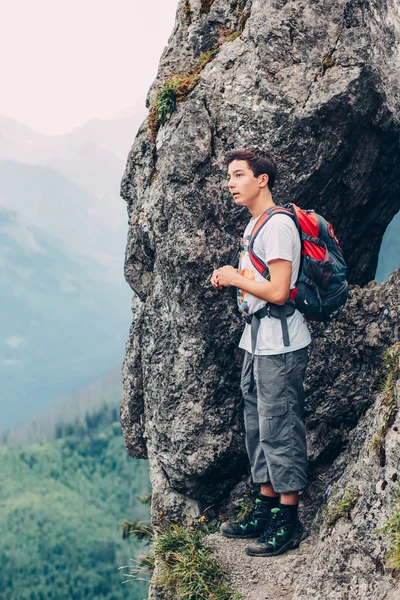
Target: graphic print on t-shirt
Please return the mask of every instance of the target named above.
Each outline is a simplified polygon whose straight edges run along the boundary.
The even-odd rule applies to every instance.
[[[251,234],[247,234],[242,237],[240,241],[239,263],[238,270],[239,274],[248,279],[254,281],[256,278],[256,271],[251,262],[249,252],[249,245],[251,238]],[[249,296],[247,291],[237,288],[237,297],[238,307],[241,312],[246,315],[251,314],[251,304],[245,296]]]

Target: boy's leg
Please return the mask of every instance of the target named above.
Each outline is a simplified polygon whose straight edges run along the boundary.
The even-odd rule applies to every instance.
[[[263,484],[270,480],[265,455],[260,442],[260,429],[257,396],[257,386],[255,385],[252,391],[249,392],[251,376],[251,354],[245,350],[241,378],[241,389],[243,397],[244,420],[245,430],[245,444],[250,463],[252,479],[253,483]]]
[[[275,491],[271,483],[263,483],[265,484],[261,484],[261,486],[260,490],[262,495],[270,497],[278,497],[281,495]]]
[[[260,427],[260,437],[268,468],[272,490],[281,495],[279,506],[273,510],[274,516],[264,534],[255,544],[251,544],[246,550],[249,555],[272,556],[298,546],[305,535],[304,529],[298,519],[297,508],[299,490],[305,489],[307,482],[307,459],[306,436],[304,421],[304,379],[308,356],[308,347],[297,351],[271,356],[256,356],[255,379],[258,391],[258,407]]]
[[[307,456],[306,433],[304,421],[304,380],[308,357],[308,346],[296,351],[277,355],[255,356],[255,377],[258,395],[258,408],[261,445],[263,449],[268,469],[269,479],[276,493],[290,495],[306,488],[307,484]]]
[[[269,478],[268,469],[264,453],[260,441],[259,416],[257,406],[257,393],[256,388],[250,393],[251,353],[245,352],[242,371],[241,386],[244,402],[244,419],[246,435],[245,443],[250,463],[253,482],[261,484],[261,493],[255,501],[255,505],[245,519],[237,523],[230,522],[222,524],[221,532],[225,537],[240,538],[258,537],[265,529],[271,517],[271,508],[278,506],[279,502],[279,494],[269,490],[270,484],[264,484]]]
[[[280,503],[288,505],[298,505],[299,499],[299,492],[285,493],[280,494],[275,491],[271,483],[261,484],[261,494],[266,495],[264,496],[280,497]]]

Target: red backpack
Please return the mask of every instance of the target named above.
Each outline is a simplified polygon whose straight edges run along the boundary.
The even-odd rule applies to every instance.
[[[347,269],[340,246],[331,224],[313,210],[302,210],[296,204],[288,203],[284,207],[276,206],[269,208],[261,215],[253,229],[249,249],[250,258],[254,266],[266,279],[270,279],[268,267],[254,252],[253,248],[255,239],[266,223],[276,214],[284,214],[290,216],[293,220],[299,233],[301,242],[301,259],[298,277],[295,288],[291,290],[288,302],[293,305],[310,320],[329,322],[345,304],[349,294],[348,284],[346,280]]]

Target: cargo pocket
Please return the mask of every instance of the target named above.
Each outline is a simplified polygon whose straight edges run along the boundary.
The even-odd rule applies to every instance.
[[[261,423],[261,441],[267,442],[285,442],[288,434],[288,400],[286,399],[272,403],[274,404],[264,403],[259,403],[258,410]]]
[[[252,362],[251,357],[252,355],[246,351],[245,357],[244,357],[241,375],[241,384],[240,384],[243,397],[245,397],[249,393],[248,391],[250,386]]]

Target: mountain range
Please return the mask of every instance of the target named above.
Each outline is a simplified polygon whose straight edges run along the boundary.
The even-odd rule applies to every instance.
[[[112,368],[121,368],[125,342],[131,319],[130,300],[132,293],[123,276],[124,251],[126,242],[127,220],[125,204],[119,195],[119,187],[131,141],[136,133],[138,118],[134,115],[111,121],[95,119],[65,135],[50,136],[38,133],[10,118],[0,117],[0,266],[1,296],[0,381],[1,389],[0,430],[25,422],[51,402],[101,377]]]

